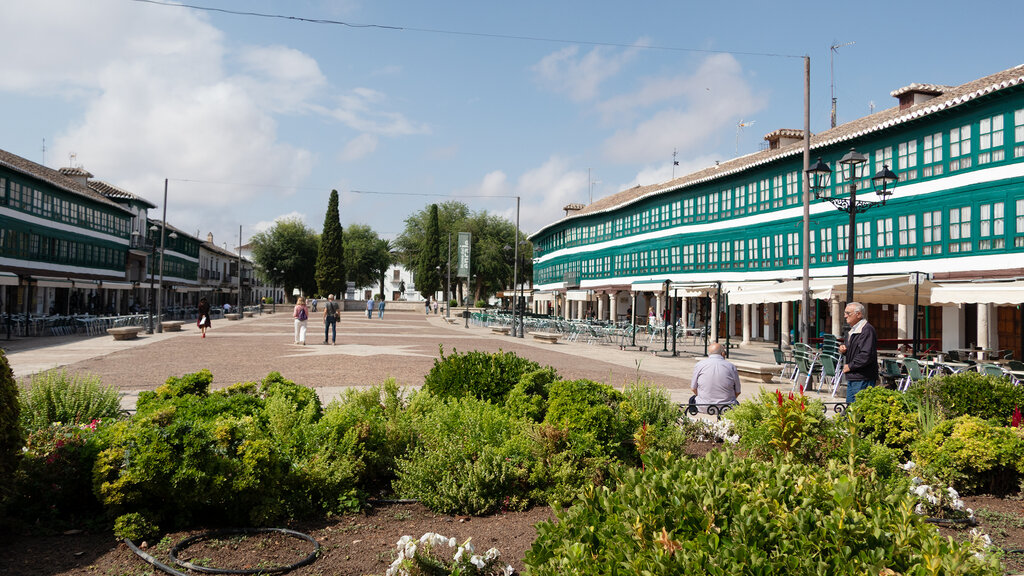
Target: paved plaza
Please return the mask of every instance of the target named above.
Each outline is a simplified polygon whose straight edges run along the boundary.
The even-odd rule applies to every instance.
[[[53,367],[98,375],[104,385],[115,385],[124,395],[123,406],[132,409],[137,392],[154,389],[171,376],[179,376],[206,368],[213,373],[215,389],[239,382],[258,381],[274,370],[297,383],[316,389],[326,403],[345,388],[378,385],[390,377],[403,387],[419,387],[443,348],[446,353],[475,350],[491,352],[507,351],[557,369],[561,376],[568,379],[587,378],[619,388],[638,380],[664,387],[676,402],[686,402],[691,394],[689,386],[694,364],[704,356],[703,342],[677,343],[678,357],[663,352],[660,340],[645,351],[619,349],[617,345],[579,342],[549,344],[533,340],[528,333],[523,340],[495,333],[485,326],[465,326],[463,318],[449,324],[443,317],[408,311],[387,311],[383,319],[367,319],[364,312],[344,312],[339,323],[337,345],[324,345],[322,322],[318,314],[311,317],[305,346],[293,344],[293,321],[288,313],[279,312],[236,321],[217,320],[204,340],[193,323],[187,323],[182,331],[140,336],[137,340],[116,341],[110,336],[61,336],[0,340],[18,380]],[[733,350],[730,356],[738,361],[772,364],[771,343],[757,343]],[[754,396],[763,387],[774,389],[780,385],[743,377],[743,399]]]

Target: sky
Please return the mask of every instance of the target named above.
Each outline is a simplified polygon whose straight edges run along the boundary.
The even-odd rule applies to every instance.
[[[764,147],[764,135],[780,128],[803,128],[804,55],[811,58],[811,131],[828,129],[833,92],[840,124],[896,104],[889,92],[912,83],[959,84],[1024,63],[1018,35],[1024,4],[1018,0],[926,3],[865,0],[855,3],[785,1],[692,1],[518,0],[514,2],[355,0],[191,0],[188,7],[166,0],[1,0],[0,27],[4,56],[0,62],[0,148],[49,167],[81,166],[99,179],[139,195],[159,206],[149,215],[160,218],[166,179],[168,223],[232,249],[262,231],[281,218],[298,218],[319,233],[331,189],[339,190],[341,225],[366,224],[387,239],[403,232],[405,219],[434,202],[456,201],[515,221],[518,196],[520,228],[528,234],[563,217],[566,204],[589,202],[636,185],[655,184]],[[230,11],[282,16],[274,18],[235,14]]]

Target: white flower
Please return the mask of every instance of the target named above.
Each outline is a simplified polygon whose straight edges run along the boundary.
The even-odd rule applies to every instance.
[[[951,499],[955,500],[959,498],[959,495],[957,491],[952,487],[948,487],[947,490],[948,494]]]
[[[462,557],[465,552],[466,552],[466,548],[463,546],[459,546],[453,558],[453,559],[456,563],[461,562]]]
[[[917,486],[914,491],[918,497],[924,497],[930,491],[930,487],[924,484]]]
[[[456,547],[457,543],[455,538],[453,538],[455,537],[449,538],[448,543],[447,543],[450,548],[452,548]]]
[[[924,515],[926,512],[926,510],[922,503],[918,503],[915,508],[915,513],[920,515]]]
[[[507,565],[501,572],[501,576],[512,576],[514,573],[514,569],[511,565]]]
[[[911,479],[912,484],[915,486],[920,485],[923,481],[920,477],[916,476]]]
[[[927,496],[927,500],[930,504],[934,505],[938,505],[940,501],[936,496],[930,494]]]
[[[488,561],[492,561],[496,559],[500,556],[500,552],[495,548],[493,547],[486,551],[485,557]]]
[[[909,471],[915,468],[916,464],[912,461],[907,461],[902,467],[904,470]]]
[[[482,557],[478,555],[473,555],[470,560],[470,563],[477,567],[477,569],[481,570],[485,567],[486,563]]]
[[[972,508],[966,508],[965,511],[970,519],[974,517],[974,512]]]

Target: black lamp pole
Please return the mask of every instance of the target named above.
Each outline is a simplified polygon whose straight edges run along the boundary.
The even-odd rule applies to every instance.
[[[149,263],[150,279],[149,304],[148,309],[148,322],[146,334],[154,334],[153,313],[153,309],[155,305],[154,295],[155,287],[155,269],[156,255],[156,243],[152,233],[156,229],[155,225],[150,228],[149,240],[151,245],[151,259]]]

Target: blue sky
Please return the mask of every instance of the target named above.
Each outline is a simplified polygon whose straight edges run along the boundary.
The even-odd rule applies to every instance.
[[[856,42],[838,49],[833,63],[840,123],[895,105],[890,91],[914,82],[955,85],[1023,63],[1018,31],[1024,4],[1016,1],[934,2],[641,1],[629,3],[594,0],[487,2],[352,0],[191,0],[197,6],[379,26],[357,27],[235,15],[126,0],[4,0],[0,5],[0,32],[5,48],[0,70],[0,148],[51,167],[80,165],[100,179],[162,204],[164,178],[169,181],[168,222],[234,248],[240,224],[244,241],[282,216],[297,216],[319,232],[331,188],[341,192],[341,225],[367,224],[387,238],[401,233],[407,215],[448,198],[515,219],[515,196],[521,196],[521,227],[528,233],[561,217],[563,205],[671,179],[673,151],[678,151],[676,176],[759,149],[767,132],[803,126],[803,54],[811,57],[811,127],[816,133],[830,126],[830,45]]]

